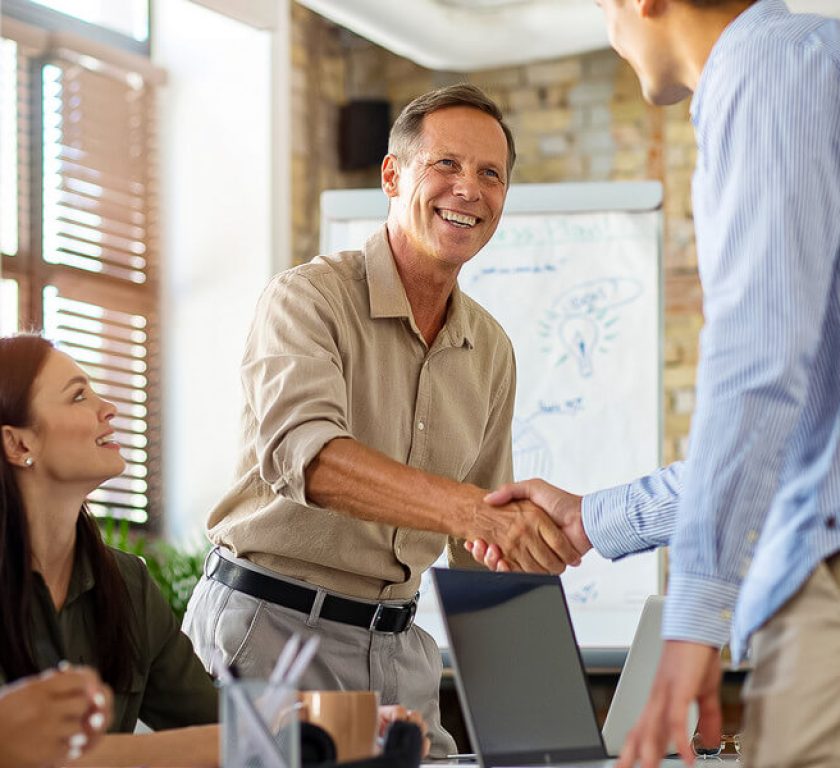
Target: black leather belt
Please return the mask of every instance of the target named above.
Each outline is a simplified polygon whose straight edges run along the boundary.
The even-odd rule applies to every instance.
[[[206,576],[250,596],[307,614],[311,613],[317,594],[317,589],[302,586],[250,570],[219,556],[214,552],[210,552],[205,568]],[[319,615],[321,618],[361,627],[377,633],[395,634],[411,628],[416,610],[416,599],[401,605],[373,604],[327,594],[324,598]]]

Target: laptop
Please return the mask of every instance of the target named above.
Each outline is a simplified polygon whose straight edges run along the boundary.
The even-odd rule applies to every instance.
[[[663,642],[661,633],[663,609],[665,600],[664,596],[652,595],[646,600],[602,729],[602,735],[608,755],[615,756],[619,754],[629,732],[639,719],[652,687],[662,650]],[[690,738],[696,728],[699,717],[697,703],[691,703],[685,730]],[[668,753],[676,753],[676,747],[672,743],[668,747]]]
[[[434,568],[431,574],[442,612],[459,695],[471,741],[482,768],[505,768],[509,766],[608,766],[610,754],[620,751],[619,734],[633,725],[645,703],[645,697],[634,698],[639,683],[634,672],[618,704],[629,711],[614,715],[610,731],[612,749],[608,750],[596,719],[589,689],[560,579],[555,576]],[[645,626],[645,638],[656,618],[657,610],[652,608]],[[652,684],[658,653],[650,666],[649,679]],[[663,760],[662,766],[680,765],[680,760]],[[640,625],[634,645],[642,641]],[[661,602],[657,611],[661,622]]]

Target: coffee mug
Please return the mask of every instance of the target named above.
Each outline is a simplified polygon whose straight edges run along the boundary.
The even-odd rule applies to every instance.
[[[376,753],[378,732],[378,715],[379,693],[370,691],[304,691],[299,694],[301,709],[301,720],[320,726],[329,734],[335,743],[338,762],[372,757]]]

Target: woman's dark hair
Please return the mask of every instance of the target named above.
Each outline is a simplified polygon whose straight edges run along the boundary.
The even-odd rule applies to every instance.
[[[0,603],[0,667],[9,681],[40,671],[33,656],[32,602],[35,588],[29,530],[22,498],[11,465],[0,445]],[[137,655],[135,638],[132,628],[135,624],[126,587],[113,555],[103,542],[95,518],[82,506],[77,523],[76,553],[86,556],[90,563],[95,581],[92,595],[94,602],[96,657],[95,664],[104,680],[116,690],[126,690],[130,681],[132,665]],[[33,385],[53,348],[51,343],[37,335],[21,334],[0,339],[0,426],[28,427],[32,425],[31,403]]]

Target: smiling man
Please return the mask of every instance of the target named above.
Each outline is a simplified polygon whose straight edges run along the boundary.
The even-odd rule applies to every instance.
[[[218,650],[245,675],[267,676],[285,640],[294,632],[321,637],[319,657],[302,681],[304,688],[378,689],[384,703],[399,703],[422,712],[428,724],[433,756],[454,750],[454,742],[440,726],[437,698],[441,667],[437,644],[411,622],[421,574],[439,557],[449,537],[451,560],[469,561],[458,540],[479,537],[499,544],[520,569],[558,572],[579,557],[544,512],[528,501],[493,508],[483,503],[484,490],[512,479],[511,428],[515,381],[512,345],[498,324],[457,287],[458,272],[492,237],[502,213],[515,154],[513,139],[496,105],[477,89],[463,84],[428,93],[408,105],[395,123],[382,167],[382,189],[391,202],[386,224],[359,250],[324,256],[274,277],[259,302],[241,368],[245,398],[238,480],[210,514],[208,532],[216,546],[194,595],[184,625],[205,663],[211,666]]]

